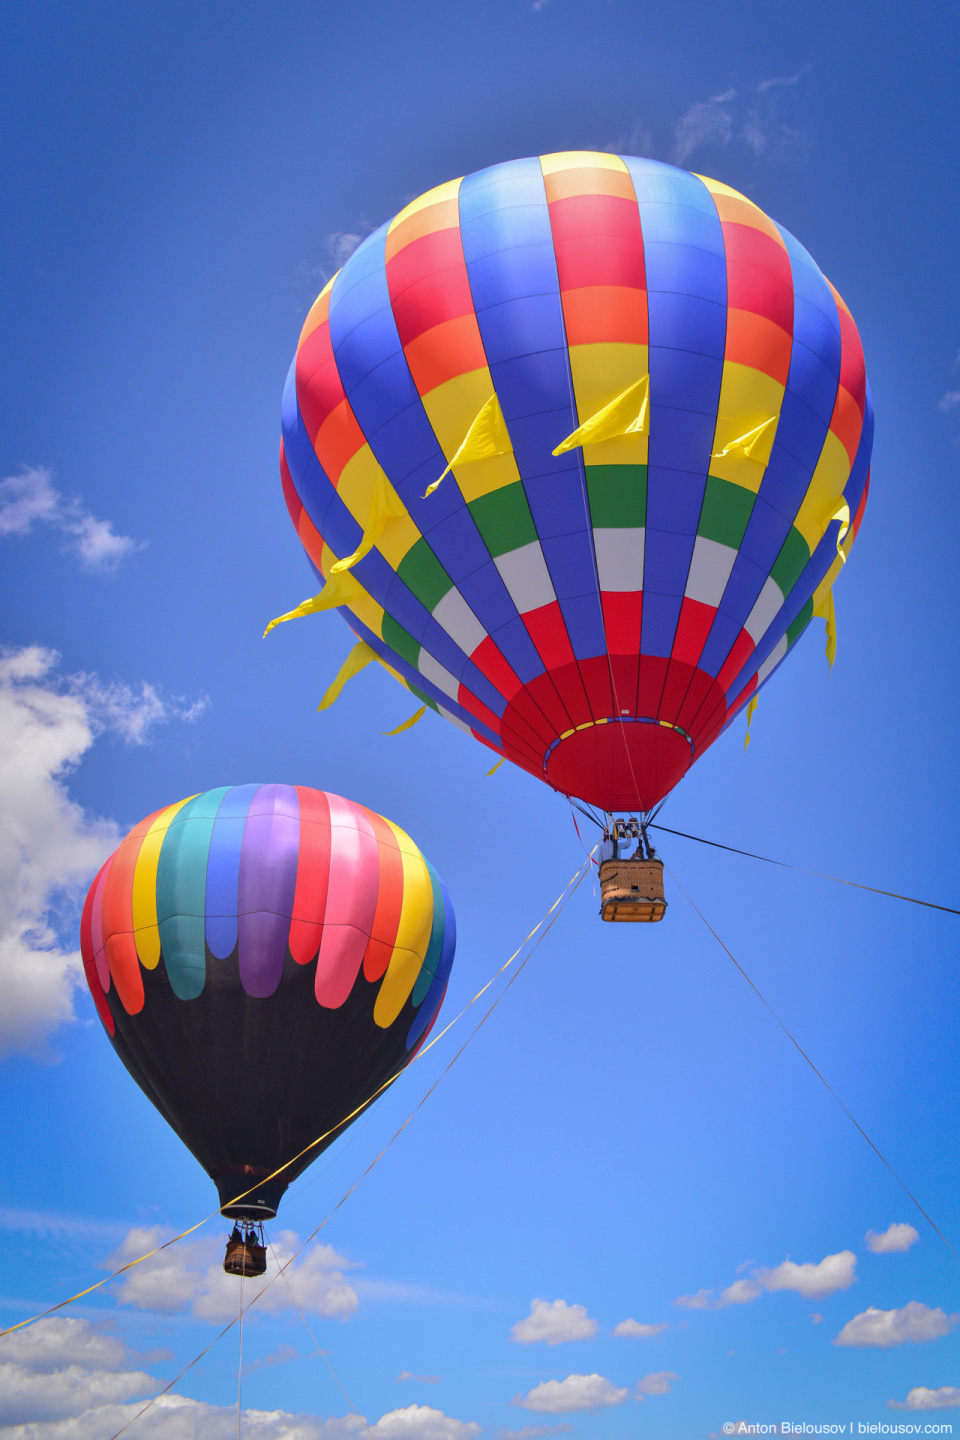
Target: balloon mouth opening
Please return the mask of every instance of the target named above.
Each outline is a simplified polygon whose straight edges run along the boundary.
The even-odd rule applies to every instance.
[[[238,1168],[213,1176],[218,1191],[221,1215],[230,1220],[249,1221],[262,1221],[275,1219],[282,1197],[289,1183],[285,1175],[276,1176],[271,1179],[258,1179],[256,1167]],[[265,1177],[269,1175],[269,1171],[261,1169],[259,1173]]]
[[[559,738],[544,759],[544,773],[549,784],[564,794],[575,795],[607,812],[649,811],[681,780],[694,760],[694,743],[686,731],[673,723],[640,716],[619,716],[583,726]]]

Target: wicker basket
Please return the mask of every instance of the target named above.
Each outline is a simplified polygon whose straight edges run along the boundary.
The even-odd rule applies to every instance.
[[[266,1270],[266,1247],[258,1244],[247,1245],[243,1242],[228,1241],[223,1267],[226,1273],[247,1278],[263,1275]]]
[[[619,922],[654,922],[662,919],[666,909],[663,884],[663,862],[657,859],[611,859],[603,862],[599,868],[601,895],[600,915],[604,921]]]

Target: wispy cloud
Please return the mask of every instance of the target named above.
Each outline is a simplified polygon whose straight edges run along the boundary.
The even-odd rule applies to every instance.
[[[755,1269],[750,1275],[736,1280],[716,1295],[714,1289],[702,1289],[691,1295],[682,1295],[673,1302],[677,1307],[693,1310],[717,1310],[731,1305],[748,1303],[759,1299],[764,1292],[792,1291],[807,1299],[819,1299],[849,1287],[856,1282],[856,1257],[852,1251],[847,1250],[825,1257],[822,1261],[799,1264],[788,1259],[776,1267]]]
[[[89,512],[78,498],[66,496],[54,486],[54,473],[46,467],[24,467],[19,474],[0,479],[0,536],[28,536],[37,525],[46,525],[60,532],[65,538],[65,548],[73,551],[86,569],[103,572],[114,570],[122,560],[143,547],[143,543],[115,532],[111,521],[99,519]]]
[[[435,1384],[440,1382],[442,1377],[438,1375],[418,1374],[406,1370],[402,1370],[395,1378],[398,1383],[412,1381],[429,1384]]]
[[[552,1345],[566,1342],[593,1338],[597,1331],[597,1322],[589,1316],[584,1305],[570,1304],[561,1299],[550,1301],[542,1299],[533,1299],[530,1314],[512,1326],[510,1334],[513,1341],[526,1344],[543,1342]]]
[[[670,1391],[672,1384],[680,1379],[679,1375],[671,1371],[662,1371],[649,1374],[641,1379],[636,1385],[636,1400],[642,1400],[647,1397],[667,1395]]]
[[[692,105],[674,126],[674,143],[671,156],[674,164],[681,165],[695,151],[708,142],[726,146],[729,142],[733,132],[733,111],[730,102],[736,98],[736,90],[730,89],[721,94]]]
[[[960,1316],[947,1314],[940,1308],[933,1309],[920,1302],[912,1301],[903,1307],[886,1311],[871,1307],[851,1319],[831,1342],[837,1346],[889,1348],[905,1343],[921,1343],[939,1338],[951,1332],[957,1323]]]
[[[764,93],[774,88],[789,87],[795,86],[804,75],[813,68],[809,62],[802,65],[794,74],[784,77],[773,77],[762,80],[757,84],[756,88],[759,93]]]
[[[0,985],[5,999],[0,1011],[0,1054],[25,1053],[50,1058],[49,1040],[55,1029],[74,1018],[74,994],[82,972],[78,952],[61,948],[56,921],[60,913],[72,932],[82,890],[121,837],[115,822],[90,815],[69,798],[65,782],[99,735],[112,730],[129,743],[145,744],[154,725],[174,719],[196,720],[207,701],[165,700],[154,687],[144,684],[138,692],[120,683],[104,684],[94,675],[57,676],[58,654],[38,646],[0,651],[0,730],[5,742],[0,758]]]

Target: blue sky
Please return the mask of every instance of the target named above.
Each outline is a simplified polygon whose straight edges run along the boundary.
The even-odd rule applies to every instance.
[[[508,765],[487,780],[488,753],[434,716],[396,739],[381,735],[411,713],[410,697],[371,666],[323,716],[314,711],[351,638],[336,616],[315,616],[260,639],[265,622],[311,593],[311,576],[282,504],[277,469],[281,387],[307,307],[353,242],[428,187],[503,159],[570,148],[612,148],[682,163],[742,190],[802,240],[848,301],[862,335],[878,415],[871,498],[856,550],[836,589],[839,659],[830,673],[814,626],[761,696],[746,756],[739,725],[707,753],[667,804],[665,824],[818,870],[957,905],[955,838],[960,412],[955,8],[945,5],[663,6],[566,0],[73,6],[39,1],[0,14],[2,177],[0,528],[6,598],[0,701],[5,747],[0,854],[0,1081],[8,1136],[0,1199],[8,1240],[0,1319],[9,1324],[102,1276],[105,1259],[209,1214],[214,1190],[118,1064],[76,979],[76,899],[117,836],[158,805],[219,784],[280,780],[336,790],[391,816],[412,834],[449,884],[462,936],[443,1017],[453,1017],[521,942],[584,858],[564,801]],[[671,884],[666,923],[646,931],[601,926],[587,879],[492,1016],[401,1136],[319,1235],[293,1282],[314,1335],[377,1440],[452,1440],[565,1432],[578,1440],[699,1440],[731,1421],[948,1424],[960,1399],[960,1269]],[[957,919],[662,836],[666,863],[894,1168],[957,1249]],[[0,1356],[0,1437],[105,1440],[212,1338],[232,1302],[210,1279],[223,1229],[216,1222],[134,1283],[103,1289]],[[364,1433],[279,1284],[244,1329],[246,1433],[260,1440],[333,1440]],[[290,1190],[277,1225],[280,1248],[310,1234],[374,1159],[467,1037],[469,1015]],[[132,1434],[169,1440],[234,1433],[238,1350],[233,1330]]]

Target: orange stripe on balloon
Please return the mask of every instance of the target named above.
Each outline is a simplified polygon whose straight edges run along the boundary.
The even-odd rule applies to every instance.
[[[568,344],[572,346],[590,343],[623,343],[648,344],[647,294],[645,290],[623,286],[606,286],[596,285],[564,290],[562,300]]]
[[[372,982],[380,980],[385,973],[392,957],[401,914],[403,897],[403,863],[394,831],[382,817],[362,806],[372,826],[377,840],[380,863],[380,878],[377,905],[370,937],[363,959],[363,972],[366,980]]]
[[[331,837],[329,804],[325,793],[301,786],[295,786],[300,808],[300,827],[296,885],[293,904],[293,913],[289,933],[289,951],[295,962],[302,965],[313,959],[320,947],[329,878]]]
[[[407,343],[403,350],[419,395],[423,396],[449,380],[486,366],[486,357],[475,315],[467,314],[439,323]]]

